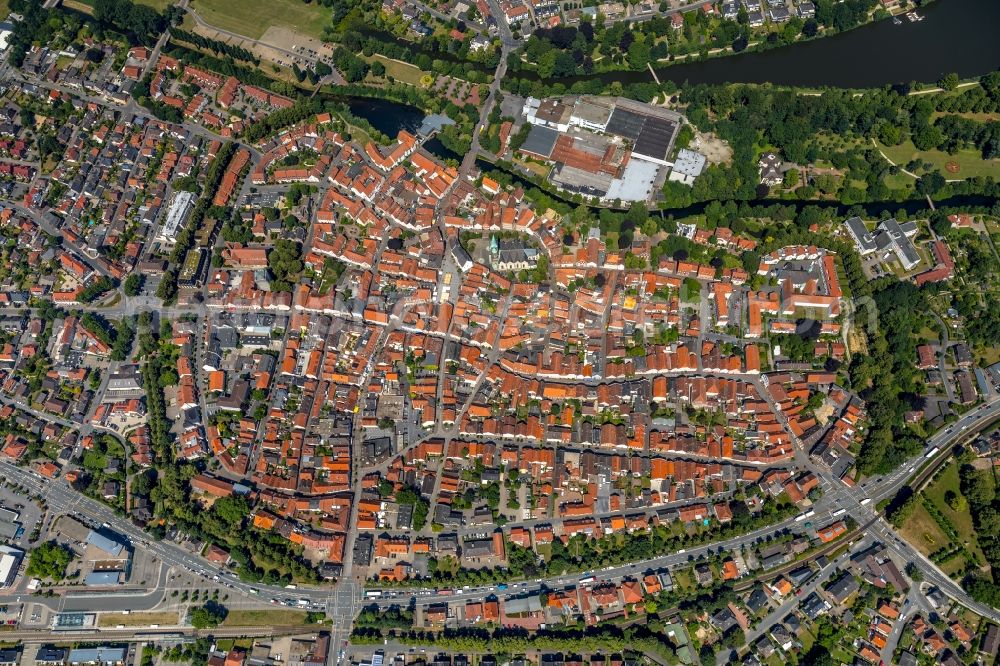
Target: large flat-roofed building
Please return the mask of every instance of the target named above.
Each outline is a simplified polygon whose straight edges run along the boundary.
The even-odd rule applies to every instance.
[[[184,191],[180,191],[175,194],[171,203],[167,211],[166,218],[159,234],[159,239],[170,242],[175,242],[178,231],[192,209],[194,204],[195,197],[194,193]]]
[[[916,234],[917,230],[916,224],[912,222],[901,224],[894,219],[890,218],[879,225],[884,235],[888,235],[888,242],[884,245],[889,245],[905,269],[910,270],[919,263],[920,258],[910,238]],[[879,236],[875,240],[880,241]]]
[[[22,525],[19,521],[19,513],[15,511],[5,508],[0,508],[0,536],[9,540],[15,539],[25,532]]]
[[[677,156],[668,179],[675,182],[680,182],[686,185],[693,185],[694,181],[703,171],[707,161],[705,156],[697,152],[682,148],[678,151]]]
[[[85,586],[112,586],[121,584],[122,580],[123,572],[119,570],[110,570],[108,571],[95,571],[89,574],[85,578]]]
[[[622,201],[642,201],[649,200],[652,196],[656,187],[657,178],[661,169],[660,165],[643,160],[635,159],[628,162],[620,177],[613,179],[605,198],[609,200],[618,199]]]
[[[863,256],[875,251],[877,248],[874,237],[860,217],[855,216],[845,221],[845,226],[852,237],[855,243],[859,253]]]
[[[557,131],[550,128],[538,125],[533,125],[519,151],[545,159],[549,159],[560,135]]]
[[[109,377],[104,400],[106,402],[115,402],[126,399],[143,397],[144,393],[142,378],[137,365],[123,366]]]
[[[611,175],[604,173],[595,173],[566,164],[559,164],[552,171],[550,175],[551,182],[559,187],[568,191],[581,194],[586,196],[605,197],[609,190],[613,179]]]
[[[86,541],[87,545],[96,548],[96,553],[102,558],[107,557],[116,558],[120,557],[125,549],[124,545],[118,541],[97,531],[91,531],[88,536]]]
[[[668,160],[678,128],[677,123],[663,118],[648,117],[633,147],[633,156],[645,159],[664,166],[668,166]]]
[[[610,98],[580,96],[541,100],[528,97],[523,107],[523,113],[531,128],[519,152],[545,160],[553,164],[549,177],[550,182],[559,188],[586,196],[608,200],[631,201],[651,200],[665,179],[682,116],[668,109],[620,97]]]
[[[4,545],[0,545],[0,587],[6,588],[12,585],[17,575],[19,567],[24,555],[23,551]]]
[[[673,111],[623,98],[617,98],[613,112],[605,130],[608,133],[623,137],[633,142],[633,156],[666,166],[678,132],[681,116]]]
[[[85,578],[86,585],[102,586],[122,584],[127,580],[131,562],[131,551],[126,545],[117,539],[117,535],[96,531],[92,531],[87,535],[85,557],[91,567]]]
[[[97,647],[75,648],[70,651],[68,661],[71,666],[117,666],[125,663],[126,651],[126,647],[110,646],[101,646]]]
[[[570,124],[594,131],[603,132],[607,126],[614,108],[613,102],[605,99],[592,97],[582,97],[577,100],[570,118]]]

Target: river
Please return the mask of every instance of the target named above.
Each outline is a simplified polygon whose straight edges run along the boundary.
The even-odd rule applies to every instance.
[[[872,88],[915,81],[934,82],[943,74],[954,72],[963,78],[978,76],[1000,68],[1000,0],[937,0],[917,11],[925,19],[918,22],[904,21],[897,25],[889,19],[870,24],[840,34],[773,49],[668,66],[656,69],[660,80],[671,80],[681,84],[740,82],[812,87]],[[391,137],[401,128],[412,130],[419,126],[423,115],[416,108],[381,100],[356,99],[350,101],[351,110]],[[637,72],[615,72],[553,80],[569,85],[595,77],[604,82],[620,81],[624,83],[647,82],[653,80],[648,70]],[[520,72],[517,76],[528,76],[532,73]]]
[[[870,88],[912,82],[934,82],[944,74],[954,72],[963,78],[975,77],[1000,68],[1000,0],[937,0],[917,11],[925,20],[912,23],[903,16],[901,25],[883,20],[832,36],[772,49],[660,67],[656,70],[660,81],[670,80],[676,83],[772,83],[780,85],[815,87]],[[624,83],[652,82],[649,70],[606,73],[547,80],[570,85],[578,81],[597,79],[605,83],[616,81]],[[532,78],[531,73],[519,72],[517,76]]]
[[[925,20],[898,24],[885,20],[837,35],[775,49],[664,67],[658,70],[659,78],[694,83],[750,82],[815,87],[823,86],[861,88],[916,81],[933,82],[945,73],[955,72],[964,78],[983,74],[1000,68],[1000,39],[996,36],[1000,21],[1000,0],[937,0],[919,11]],[[348,101],[351,110],[388,136],[394,136],[399,129],[416,130],[425,115],[414,107],[383,100],[355,98]],[[926,201],[920,199],[903,203],[875,202],[862,206],[871,214],[902,209],[909,214],[926,208]],[[652,80],[648,72],[618,72],[596,75],[606,81],[619,80],[625,83]],[[956,197],[937,204],[945,206],[990,206],[995,200],[983,197]],[[427,148],[442,158],[457,158],[436,141],[428,142]],[[701,213],[705,204],[666,212],[682,216]],[[791,201],[753,201],[757,204],[779,203],[799,207],[810,203]],[[849,207],[834,202],[814,202],[825,207],[836,207],[840,214]],[[570,84],[583,77],[562,81]]]

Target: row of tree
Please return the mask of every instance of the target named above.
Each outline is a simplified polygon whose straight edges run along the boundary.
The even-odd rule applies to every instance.
[[[960,491],[966,500],[976,531],[976,539],[986,559],[990,569],[988,574],[974,572],[967,577],[964,584],[969,594],[979,601],[994,607],[1000,607],[1000,497],[997,493],[992,469],[978,470],[971,465],[967,464],[960,469]]]
[[[240,60],[252,63],[256,65],[260,62],[259,58],[252,52],[238,45],[210,38],[175,27],[171,31],[171,38],[191,44],[199,48],[210,50],[216,54],[227,56],[236,60]]]

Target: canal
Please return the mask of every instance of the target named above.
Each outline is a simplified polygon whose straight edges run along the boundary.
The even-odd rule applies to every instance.
[[[401,128],[413,132],[421,125],[425,115],[421,110],[415,107],[387,100],[355,97],[341,100],[347,103],[352,113],[367,120],[373,127],[393,138]],[[868,216],[873,218],[885,214],[891,215],[903,211],[909,216],[928,209],[927,201],[921,197],[903,202],[878,201],[859,204]],[[754,205],[767,206],[775,204],[794,207],[797,211],[807,206],[817,206],[827,209],[835,209],[837,215],[846,215],[851,206],[834,201],[802,201],[778,199],[759,199],[746,202]],[[971,195],[962,195],[934,202],[940,207],[985,208],[993,206],[997,201],[994,197]],[[435,137],[424,144],[425,148],[441,160],[463,158],[447,148]],[[708,202],[697,202],[687,207],[663,210],[664,214],[680,218],[703,213]],[[517,173],[509,171],[503,171],[515,182],[527,188],[538,186]],[[574,207],[580,205],[560,192],[546,190],[547,194]],[[498,169],[496,165],[478,158],[476,165],[480,170],[487,172]],[[592,208],[595,215],[599,212],[599,208]]]
[[[806,201],[779,199],[731,200],[738,204],[744,203],[757,207],[767,207],[775,205],[794,208],[797,213],[808,207],[816,207],[833,212],[835,216],[846,217],[851,210],[862,209],[868,219],[885,218],[897,215],[913,216],[928,210],[929,206],[926,198],[916,197],[905,201],[875,201],[849,205],[834,200],[820,200]],[[998,198],[982,195],[956,195],[949,198],[935,201],[934,205],[939,208],[962,208],[970,210],[988,209],[998,202]],[[483,159],[476,159],[476,166],[485,173],[498,171],[506,175],[512,182],[525,188],[538,188],[537,184],[515,172],[503,169]],[[679,219],[703,214],[711,201],[700,201],[684,207],[662,209],[662,214]],[[564,193],[546,189],[545,194],[575,208],[581,204],[572,200]],[[595,216],[599,215],[601,208],[583,204]]]

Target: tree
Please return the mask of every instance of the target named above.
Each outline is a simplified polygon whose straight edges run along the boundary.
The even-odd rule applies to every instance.
[[[900,129],[891,123],[885,122],[880,125],[878,132],[880,141],[885,145],[894,146],[902,142],[902,135]]]
[[[784,180],[783,184],[785,188],[792,188],[799,185],[801,176],[799,170],[795,168],[790,168],[784,175]]]
[[[947,91],[952,91],[958,86],[960,79],[957,73],[952,72],[944,75],[938,81],[938,86]]]
[[[946,184],[945,178],[939,172],[935,171],[923,176],[917,180],[916,186],[916,190],[919,194],[932,196],[942,189]]]
[[[386,72],[386,68],[382,62],[375,60],[370,66],[372,74],[377,77],[384,77]]]
[[[293,241],[285,239],[278,239],[268,255],[268,264],[274,278],[271,284],[272,291],[291,291],[294,280],[296,280],[303,269],[303,264],[301,260],[301,248],[299,244]]]
[[[32,551],[26,571],[27,575],[40,578],[48,578],[54,580],[60,580],[65,577],[66,570],[72,560],[72,551],[53,541],[41,544]]]
[[[232,529],[240,526],[245,518],[249,515],[250,507],[245,497],[241,495],[232,495],[218,499],[212,506],[212,511]]]
[[[941,131],[935,126],[926,123],[916,128],[914,132],[912,138],[914,144],[917,149],[923,151],[930,150],[937,147],[941,142],[943,137]]]
[[[137,273],[132,273],[126,279],[123,285],[123,290],[126,296],[136,296],[141,292],[145,279],[144,275]]]
[[[635,41],[630,46],[628,50],[628,58],[630,66],[633,70],[637,70],[646,68],[650,58],[650,50],[647,44],[643,41]]]
[[[808,664],[812,666],[833,666],[835,662],[827,648],[817,643],[804,656],[801,663]]]
[[[202,606],[192,609],[190,613],[190,621],[192,626],[196,629],[204,629],[218,626],[225,619],[228,614],[227,609],[214,601],[210,601]]]
[[[968,503],[962,495],[950,489],[945,492],[944,499],[947,505],[953,510],[957,512],[964,512],[968,507]]]

